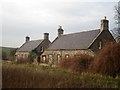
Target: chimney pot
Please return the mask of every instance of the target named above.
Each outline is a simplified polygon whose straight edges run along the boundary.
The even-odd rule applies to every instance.
[[[109,30],[109,22],[106,18],[106,17],[105,15],[104,19],[101,20],[101,27],[100,31],[107,30]]]
[[[63,31],[62,26],[59,26],[58,33],[58,37],[59,37],[63,34],[64,30]]]
[[[49,40],[49,33],[44,33],[44,39]]]
[[[26,36],[26,41],[27,43],[30,39],[30,37]]]

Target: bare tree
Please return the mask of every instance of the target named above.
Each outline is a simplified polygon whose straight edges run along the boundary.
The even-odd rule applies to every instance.
[[[112,31],[117,41],[120,42],[120,1],[119,1],[117,6],[115,6],[115,17],[114,17],[116,21],[117,27],[113,29],[115,30]]]

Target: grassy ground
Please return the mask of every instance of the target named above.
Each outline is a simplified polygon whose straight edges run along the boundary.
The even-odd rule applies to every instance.
[[[78,73],[64,70],[60,68],[56,67],[56,68],[45,66],[36,65],[30,64],[23,65],[19,64],[5,63],[3,63],[2,70],[2,84],[3,88],[120,88],[120,78],[118,77],[114,79],[114,78],[106,76],[102,76],[88,73]]]

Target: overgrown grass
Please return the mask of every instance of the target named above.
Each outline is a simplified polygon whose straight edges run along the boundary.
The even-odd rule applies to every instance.
[[[88,72],[89,67],[91,63],[94,59],[94,57],[88,54],[79,54],[78,53],[79,57],[74,57],[67,59],[61,60],[59,64],[59,65],[61,68],[68,69],[72,71],[81,72]]]
[[[7,63],[3,63],[2,74],[2,82],[3,88],[116,88],[120,87],[120,79],[119,77],[115,79],[111,77],[105,77],[98,75],[87,73],[80,73],[69,71],[67,71],[57,67],[56,68],[45,66],[36,65],[32,64],[17,64]]]
[[[120,44],[115,42],[109,42],[98,52],[100,53],[95,54],[95,57],[92,56],[88,54],[78,54],[80,53],[76,54],[80,56],[78,57],[74,57],[67,59],[65,59],[61,60],[60,64],[59,65],[60,67],[65,69],[68,70],[79,72],[85,72],[98,73],[102,75],[108,75],[113,77],[114,79],[115,77],[120,75]]]
[[[95,59],[92,65],[93,65],[93,69],[92,67],[91,71],[95,71],[95,73],[98,73],[104,75],[109,75],[115,78],[116,76],[120,75],[120,44],[118,43],[113,42],[109,42],[109,44],[108,42],[100,52],[98,55],[96,55]]]

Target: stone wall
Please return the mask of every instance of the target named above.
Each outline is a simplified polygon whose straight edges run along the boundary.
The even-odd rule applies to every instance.
[[[46,50],[48,46],[49,46],[51,42],[50,41],[46,39],[47,40],[44,40],[35,50],[38,52],[36,54],[38,55],[36,55],[39,59],[40,57],[40,56],[44,51],[45,50]],[[24,58],[22,59],[27,59],[28,57],[30,52],[24,51],[19,52],[21,51],[17,51],[15,55],[17,61],[17,59],[19,59]]]
[[[57,51],[52,50],[50,51],[46,51],[42,54],[41,59],[43,63],[52,64],[53,64],[57,65],[60,61],[61,60],[62,60],[73,57],[77,57],[81,54],[88,54],[94,56],[94,52],[93,52],[90,50],[55,50]]]
[[[95,52],[96,52],[102,49],[107,42],[115,41],[115,40],[109,31],[107,31],[103,30],[101,33],[95,40],[89,48],[90,49]]]
[[[18,59],[25,58],[23,59],[28,58],[29,54],[29,52],[16,52],[15,57],[16,55],[16,59]]]

